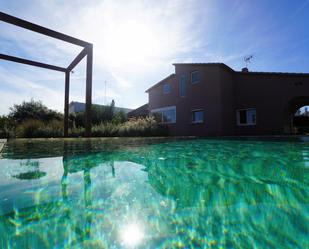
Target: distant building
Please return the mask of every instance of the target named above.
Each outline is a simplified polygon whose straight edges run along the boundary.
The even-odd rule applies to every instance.
[[[74,113],[76,113],[81,112],[85,110],[85,103],[77,102],[72,101],[71,103],[70,101],[69,108],[69,114]]]
[[[161,117],[161,123],[166,124],[169,128],[171,135],[178,135],[219,136],[226,135],[271,135],[290,134],[294,132],[293,125],[293,117],[298,109],[309,104],[309,73],[250,72],[247,68],[240,71],[235,71],[223,63],[176,63],[175,72],[151,87],[147,91],[149,98],[149,111]]]
[[[76,113],[81,112],[85,110],[85,103],[72,101],[69,105],[69,114],[74,113]],[[121,111],[125,113],[127,115],[128,112],[132,111],[132,109],[120,107],[114,107],[115,112],[119,112]],[[94,104],[94,106],[103,107],[109,107],[109,105],[102,105]]]
[[[145,104],[141,106],[136,109],[131,111],[127,113],[127,117],[129,118],[138,117],[145,117],[149,115],[149,105],[147,104]]]

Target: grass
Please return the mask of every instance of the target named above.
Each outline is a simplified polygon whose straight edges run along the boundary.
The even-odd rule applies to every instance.
[[[92,137],[114,137],[118,136],[123,137],[140,137],[159,136],[167,136],[168,132],[167,127],[162,126],[158,124],[154,117],[147,117],[143,118],[134,118],[122,123],[116,122],[107,122],[92,126]],[[14,130],[10,131],[10,137],[25,138],[56,138],[63,137],[63,122],[58,120],[53,120],[49,122],[43,122],[39,120],[33,119],[29,119],[16,126]],[[83,137],[85,129],[82,127],[74,127],[69,130],[69,137]]]
[[[62,137],[63,135],[63,124],[62,122],[57,120],[53,120],[47,123],[41,122],[43,121],[32,119],[30,119],[23,122],[16,127],[15,132],[15,136],[18,137],[29,138],[33,138],[37,137],[39,138],[58,137]]]

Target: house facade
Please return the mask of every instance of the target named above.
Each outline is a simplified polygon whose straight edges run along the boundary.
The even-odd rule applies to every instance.
[[[151,87],[147,91],[149,98],[149,111],[160,119],[161,123],[166,124],[169,128],[171,135],[223,136],[227,135],[275,135],[290,134],[294,132],[293,119],[295,112],[301,107],[309,104],[309,74],[295,73],[250,72],[246,69],[239,71],[235,71],[223,63],[201,63],[195,64],[179,63],[175,65],[175,72]]]

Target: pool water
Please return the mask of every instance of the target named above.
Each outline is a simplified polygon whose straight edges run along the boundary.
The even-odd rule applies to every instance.
[[[309,143],[299,142],[243,141],[194,139],[117,139],[33,141],[11,141],[6,144],[0,158],[0,248],[173,248],[301,248],[309,248]]]

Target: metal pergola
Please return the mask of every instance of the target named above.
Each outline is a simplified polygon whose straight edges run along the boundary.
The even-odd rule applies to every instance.
[[[0,12],[0,20],[4,22],[18,26],[22,28],[36,32],[47,36],[67,42],[76,45],[81,46],[83,49],[75,58],[66,68],[25,59],[4,54],[0,54],[0,59],[6,60],[19,63],[33,66],[57,71],[65,73],[65,87],[64,110],[64,137],[68,137],[69,119],[69,97],[70,77],[70,73],[75,67],[83,58],[87,56],[86,71],[86,84],[85,119],[85,136],[90,138],[91,134],[91,113],[92,91],[92,77],[93,55],[93,46],[92,44],[76,38],[67,35],[41,26],[21,19],[15,17],[2,12]]]

